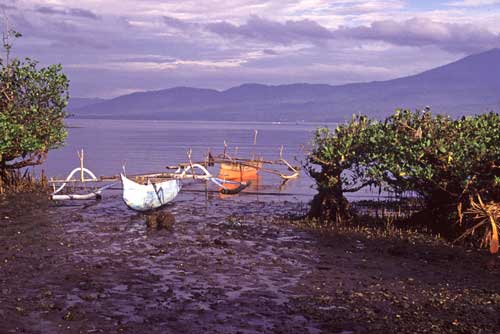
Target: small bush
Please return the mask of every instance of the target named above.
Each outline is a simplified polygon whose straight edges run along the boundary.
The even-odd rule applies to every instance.
[[[67,134],[64,124],[66,114],[64,110],[68,100],[68,81],[59,64],[39,69],[37,62],[27,58],[23,60],[9,58],[11,46],[8,37],[17,37],[21,35],[14,31],[4,33],[3,44],[6,56],[0,58],[0,193],[5,188],[11,187],[20,169],[42,163],[45,159],[49,150],[61,146],[64,142]]]

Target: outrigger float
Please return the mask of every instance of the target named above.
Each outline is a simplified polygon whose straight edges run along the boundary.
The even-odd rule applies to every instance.
[[[294,167],[282,157],[283,147],[280,151],[280,159],[275,161],[267,160],[253,157],[249,159],[231,157],[227,154],[226,145],[224,153],[215,157],[208,153],[206,161],[194,163],[191,160],[191,150],[188,151],[188,158],[189,162],[165,167],[169,169],[175,169],[175,172],[166,172],[132,175],[126,175],[125,171],[119,175],[98,177],[91,171],[84,167],[84,150],[78,152],[80,166],[71,171],[67,178],[63,180],[50,179],[49,183],[53,185],[54,191],[50,196],[52,200],[78,200],[101,199],[103,192],[121,182],[123,191],[122,197],[126,205],[131,209],[142,212],[157,209],[174,200],[181,190],[183,180],[195,180],[214,183],[217,187],[219,192],[223,194],[237,194],[249,186],[259,172],[265,172],[280,176],[285,181],[299,177],[299,167]],[[84,194],[62,194],[63,189],[70,184],[77,184],[84,185],[89,183],[107,184]],[[278,165],[285,166],[292,174],[286,174],[272,168],[264,167],[266,165]],[[214,176],[207,168],[216,165],[220,166],[218,176]],[[79,178],[74,177],[79,174]]]

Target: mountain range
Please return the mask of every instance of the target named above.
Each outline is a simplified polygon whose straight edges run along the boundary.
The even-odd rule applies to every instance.
[[[272,121],[340,121],[350,117],[355,112],[379,118],[389,115],[398,108],[420,109],[429,105],[434,113],[444,113],[456,116],[479,113],[491,110],[498,111],[500,104],[500,49],[493,49],[488,51],[463,58],[455,62],[414,75],[391,80],[339,85],[296,83],[284,85],[245,84],[222,91],[187,87],[179,87],[155,91],[138,92],[117,97],[109,100],[76,98],[70,100],[68,110],[77,118],[135,119],[184,120]]]

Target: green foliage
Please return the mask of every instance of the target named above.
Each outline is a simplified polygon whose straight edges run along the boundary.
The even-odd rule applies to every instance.
[[[429,112],[414,112],[407,110],[398,110],[395,114],[381,122],[373,122],[362,116],[355,117],[349,123],[339,126],[333,133],[326,129],[318,129],[314,142],[313,149],[309,156],[310,174],[316,181],[319,192],[342,191],[337,196],[338,201],[344,192],[358,190],[369,185],[383,186],[386,190],[397,193],[411,192],[419,195],[423,200],[427,211],[433,215],[435,219],[453,221],[457,220],[457,207],[464,208],[469,204],[471,196],[479,194],[487,201],[500,201],[500,114],[490,113],[455,120],[443,115],[434,116]]]
[[[376,183],[373,179],[367,177],[365,172],[368,160],[364,155],[368,153],[365,146],[370,137],[369,131],[375,124],[366,117],[362,116],[354,116],[351,122],[339,125],[333,133],[327,128],[321,128],[317,130],[313,143],[313,149],[308,158],[307,171],[316,181],[319,193],[313,200],[310,216],[322,219],[333,219],[338,223],[348,220],[350,215],[348,203],[344,196],[345,192],[354,192],[364,187]]]
[[[479,194],[488,200],[499,200],[499,188],[495,184],[500,172],[498,165],[500,161],[500,115],[493,113],[484,114],[473,117],[466,117],[456,120],[440,115],[434,117],[429,113],[402,111],[395,114],[379,125],[378,136],[370,148],[376,161],[368,171],[372,177],[388,185],[389,190],[397,192],[413,191],[422,196],[429,208],[444,205],[455,206],[469,201],[470,196]]]
[[[61,146],[66,138],[67,133],[64,126],[64,119],[66,115],[64,111],[68,100],[68,81],[60,65],[54,65],[38,69],[38,63],[28,58],[23,61],[16,58],[9,60],[11,45],[4,36],[4,48],[6,56],[0,60],[0,173],[5,174],[7,170],[17,169],[43,162],[49,150]],[[12,37],[20,37],[17,32],[9,32]]]
[[[356,191],[363,187],[373,183],[371,179],[366,179],[365,168],[366,170],[368,160],[365,156],[368,152],[365,146],[370,139],[371,134],[371,130],[375,124],[365,116],[354,116],[352,120],[348,123],[338,125],[334,132],[331,131],[327,128],[321,128],[316,131],[315,137],[313,143],[313,149],[308,158],[308,171],[311,176],[316,179],[319,191],[335,188],[341,189],[343,193]],[[314,166],[320,166],[320,171]],[[343,173],[348,170],[350,173]]]

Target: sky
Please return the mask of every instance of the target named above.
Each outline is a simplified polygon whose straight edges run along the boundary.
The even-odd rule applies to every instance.
[[[415,74],[456,60],[468,55],[500,47],[500,0],[446,0],[442,1],[392,0],[234,0],[230,1],[216,0],[105,0],[0,0],[1,21],[4,29],[9,28],[21,32],[24,36],[14,42],[14,55],[39,60],[42,66],[59,62],[70,79],[70,94],[74,97],[96,97],[109,98],[137,91],[156,90],[180,86],[211,88],[222,90],[245,83],[282,84],[299,82],[337,84],[390,79]]]

